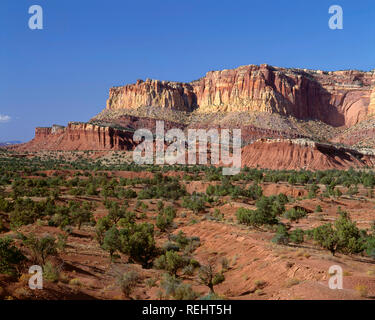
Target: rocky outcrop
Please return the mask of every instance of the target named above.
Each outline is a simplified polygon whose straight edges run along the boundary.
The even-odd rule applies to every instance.
[[[283,169],[290,170],[298,170],[302,169],[311,170],[344,169],[348,169],[352,167],[361,168],[368,166],[374,166],[375,162],[375,157],[372,155],[367,155],[353,150],[342,148],[337,148],[333,146],[323,144],[319,144],[311,141],[297,140],[269,140],[261,139],[243,148],[242,153],[242,166],[267,168],[277,170]]]
[[[163,108],[169,108],[181,111],[192,111],[196,106],[196,97],[190,84],[153,80],[148,79],[145,81],[139,80],[133,85],[128,85],[120,87],[111,88],[109,98],[107,102],[107,109],[128,109],[146,106],[157,106]]]
[[[26,144],[21,145],[16,149],[29,151],[50,150],[125,150],[132,149],[134,145],[132,138],[134,133],[127,131],[110,127],[104,127],[86,123],[81,123],[71,122],[65,127],[55,125],[50,128],[36,128],[35,133],[35,138]]]
[[[247,111],[258,111],[293,116],[299,119],[315,119],[334,126],[351,126],[364,119],[370,111],[374,109],[374,72],[346,71],[327,72],[310,70],[277,68],[266,65],[257,66],[249,65],[230,70],[214,71],[208,72],[205,77],[190,83],[182,83],[153,80],[139,81],[135,84],[112,88],[107,103],[107,109],[111,110],[124,109],[134,109],[146,106],[166,108],[182,111],[191,111],[196,109],[200,112],[208,113],[222,111],[226,112]]]
[[[52,132],[52,128],[50,127],[39,127],[35,128],[35,139],[44,139],[49,136]]]
[[[370,97],[370,101],[368,109],[368,114],[371,115],[375,115],[375,84],[374,84]]]
[[[368,148],[375,146],[374,133],[375,123],[369,115],[375,114],[375,72],[345,71],[330,72],[296,69],[277,68],[266,65],[257,66],[250,65],[231,70],[214,71],[208,72],[205,77],[190,83],[186,83],[152,80],[139,80],[134,84],[110,89],[110,93],[106,109],[87,123],[69,123],[67,127],[55,125],[49,128],[36,128],[35,137],[31,142],[17,146],[17,150],[37,151],[42,150],[130,150],[134,149],[133,133],[136,129],[145,128],[154,131],[157,118],[164,120],[165,129],[178,128],[185,130],[192,128],[241,128],[243,145],[242,160],[243,165],[275,169],[320,169],[374,166],[374,155],[314,142],[305,143],[309,139],[316,141],[328,141]],[[295,119],[320,121],[299,121]],[[272,138],[271,142],[263,138]]]

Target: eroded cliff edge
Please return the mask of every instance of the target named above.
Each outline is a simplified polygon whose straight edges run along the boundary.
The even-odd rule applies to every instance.
[[[154,80],[147,79],[146,81],[139,80],[134,84],[111,88],[106,110],[118,110],[135,109],[148,106],[187,112],[195,111],[204,113],[254,111],[280,114],[297,118],[318,120],[335,127],[355,125],[375,112],[375,72],[345,71],[326,72],[302,69],[289,69],[273,67],[266,65],[249,65],[230,70],[214,71],[209,72],[201,79],[188,83],[184,83]]]

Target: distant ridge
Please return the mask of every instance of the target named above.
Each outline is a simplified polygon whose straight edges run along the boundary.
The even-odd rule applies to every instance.
[[[9,146],[23,143],[20,141],[6,141],[4,142],[0,142],[0,146]]]

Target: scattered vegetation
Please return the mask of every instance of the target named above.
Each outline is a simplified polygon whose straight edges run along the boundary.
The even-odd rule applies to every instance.
[[[339,253],[347,255],[359,254],[375,260],[375,229],[360,229],[347,213],[340,208],[334,220],[316,224],[315,228],[307,229],[304,222],[318,217],[317,222],[326,219],[325,202],[347,199],[359,199],[364,193],[363,188],[372,199],[375,175],[371,170],[284,171],[243,168],[239,174],[232,176],[222,176],[220,168],[205,166],[141,166],[123,163],[106,164],[99,160],[88,161],[84,156],[75,159],[30,157],[21,158],[5,156],[0,153],[0,273],[16,276],[20,274],[26,262],[41,265],[46,280],[52,282],[62,281],[62,273],[55,260],[69,253],[72,237],[95,237],[95,246],[110,258],[111,265],[125,262],[139,264],[145,269],[153,267],[158,276],[149,278],[144,282],[149,289],[160,285],[160,298],[182,299],[196,299],[200,297],[186,281],[198,282],[209,288],[209,293],[204,299],[219,298],[214,289],[225,280],[225,272],[238,267],[237,258],[231,264],[225,256],[216,264],[209,262],[198,263],[196,250],[201,244],[199,237],[188,235],[178,230],[181,224],[190,225],[210,221],[220,226],[226,224],[234,225],[234,221],[221,206],[238,205],[236,216],[239,228],[260,233],[266,231],[272,233],[273,249],[282,246],[301,247],[306,241],[334,254]],[[118,277],[117,281],[125,297],[131,298],[141,281],[140,275],[134,271],[129,271]],[[305,193],[293,197],[282,193],[266,197],[261,187],[266,183],[281,183],[296,186]],[[209,183],[203,192],[187,192],[185,185],[192,181],[200,181]],[[114,171],[150,172],[145,177],[126,178],[115,176]],[[319,199],[319,204],[309,210],[300,206],[300,199]],[[256,294],[264,295],[265,280],[256,280]],[[36,231],[57,228],[53,236]],[[287,281],[287,287],[299,284],[299,280],[293,278]],[[72,278],[69,283],[79,287],[79,278]],[[13,238],[1,237],[2,233],[11,231]],[[369,294],[359,287],[358,292],[364,297]],[[182,176],[171,174],[167,172],[182,172]],[[288,261],[290,269],[294,263]]]

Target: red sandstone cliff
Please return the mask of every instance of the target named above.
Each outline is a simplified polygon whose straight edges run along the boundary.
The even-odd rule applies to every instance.
[[[374,72],[344,71],[329,72],[306,70],[277,68],[266,65],[257,66],[252,65],[230,70],[208,72],[205,77],[190,83],[181,83],[153,80],[139,81],[135,84],[112,88],[107,103],[107,110],[132,109],[145,106],[151,106],[191,112],[194,108],[201,112],[234,111],[260,111],[293,116],[299,119],[316,119],[334,126],[351,126],[364,119],[369,114],[375,112],[375,76]]]
[[[139,80],[133,85],[128,85],[121,87],[115,87],[110,89],[109,98],[107,102],[107,109],[115,109],[122,108],[127,109],[136,108],[144,106],[155,106],[163,108],[169,108],[181,111],[191,111],[196,105],[196,98],[191,85],[183,83],[154,80],[147,79],[146,81]]]
[[[267,65],[256,66],[250,65],[231,70],[213,71],[207,73],[205,77],[190,83],[183,83],[153,80],[138,81],[134,84],[112,88],[107,103],[106,112],[92,119],[91,123],[70,123],[66,128],[54,125],[50,128],[37,128],[34,139],[28,143],[16,147],[17,150],[131,150],[134,146],[132,131],[142,127],[154,130],[156,120],[161,115],[166,115],[165,130],[172,128],[241,128],[243,141],[245,144],[264,137],[276,139],[295,138],[311,139],[309,130],[302,129],[289,122],[276,125],[278,114],[294,117],[298,119],[316,119],[335,127],[344,126],[351,127],[345,131],[338,129],[331,141],[346,143],[349,137],[352,144],[358,144],[374,132],[372,125],[361,125],[370,121],[362,121],[375,113],[375,72],[343,71],[329,72],[271,67]],[[282,140],[271,142],[258,141],[243,148],[243,165],[267,167],[274,169],[318,169],[374,166],[374,156],[367,156],[343,149],[309,143],[305,145]],[[245,122],[244,117],[252,112],[260,112],[267,117],[258,117],[251,123]],[[187,115],[181,120],[181,113],[174,111],[185,111]],[[125,130],[113,128],[119,126],[131,129]]]
[[[131,149],[134,145],[132,138],[133,133],[109,127],[103,127],[86,123],[73,123],[68,124],[66,128],[59,126],[60,127],[55,126],[51,128],[36,128],[35,133],[35,138],[26,144],[17,146],[17,150],[37,151],[42,150],[126,150]]]
[[[368,166],[373,167],[375,164],[375,157],[371,155],[364,155],[347,149],[337,148],[331,146],[302,141],[282,140],[278,141],[272,140],[260,140],[243,148],[242,153],[242,166],[267,168],[276,170],[280,169],[293,170],[301,170],[299,169],[312,170],[343,169],[348,169],[351,167],[362,168]]]

